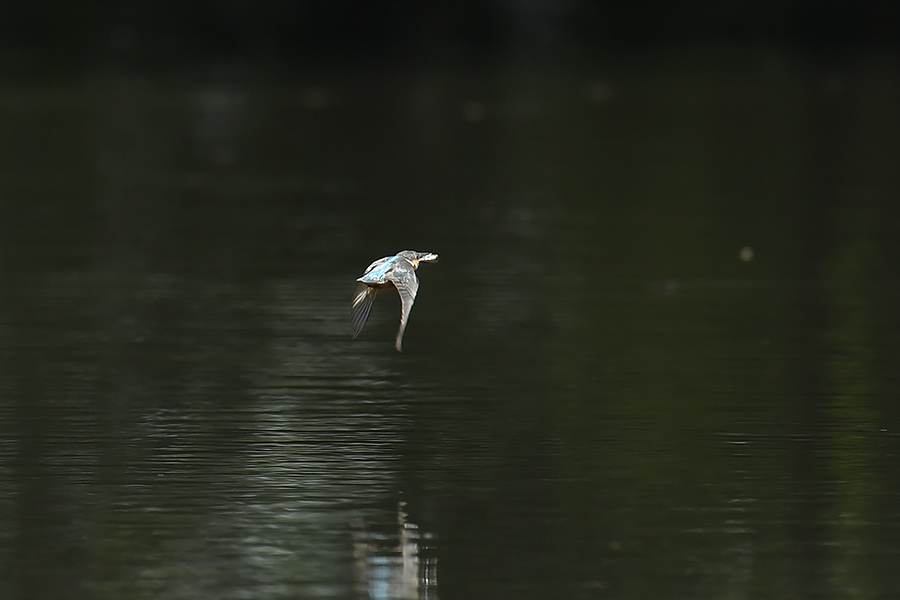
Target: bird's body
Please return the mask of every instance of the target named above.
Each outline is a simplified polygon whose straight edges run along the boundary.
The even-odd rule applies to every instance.
[[[415,271],[421,262],[437,262],[438,254],[405,250],[393,256],[381,258],[369,265],[363,276],[357,279],[359,283],[351,308],[354,340],[364,327],[370,313],[373,302],[378,289],[390,287],[396,288],[400,296],[402,304],[400,325],[394,346],[398,351],[402,351],[402,340],[412,306],[415,300],[419,284]]]

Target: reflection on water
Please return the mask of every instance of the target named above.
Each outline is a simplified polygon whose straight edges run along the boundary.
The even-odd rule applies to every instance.
[[[397,510],[397,530],[379,535],[362,529],[355,531],[353,541],[354,573],[359,593],[374,600],[395,599],[437,599],[437,557],[428,553],[435,548],[433,537],[420,533],[418,526],[408,520],[404,502],[399,502]]]
[[[900,542],[896,357],[900,349],[895,268],[900,120],[894,104],[896,68],[878,52],[832,66],[843,85],[822,87],[821,65],[776,49],[712,53],[704,47],[663,56],[574,62],[561,69],[506,67],[349,71],[260,81],[224,76],[205,81],[112,77],[49,86],[9,86],[0,93],[0,131],[18,144],[0,146],[0,597],[5,598],[731,598],[893,597],[900,586],[896,567]],[[375,306],[364,339],[350,339],[349,307],[357,275],[372,259],[409,247],[433,248],[443,259],[419,294],[402,355],[391,350],[398,311],[396,295]]]

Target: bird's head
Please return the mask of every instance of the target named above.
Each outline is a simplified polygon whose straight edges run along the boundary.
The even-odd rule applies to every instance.
[[[413,251],[411,250],[405,250],[397,254],[399,256],[405,258],[417,268],[420,262],[437,262],[438,258],[438,255],[434,253]]]

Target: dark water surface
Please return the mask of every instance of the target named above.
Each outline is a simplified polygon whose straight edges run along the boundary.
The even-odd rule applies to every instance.
[[[893,598],[900,594],[900,284],[897,267],[900,245],[900,70],[895,56],[865,51],[830,60],[784,50],[701,48],[554,65],[345,70],[260,76],[236,67],[178,76],[104,75],[5,85],[0,96],[0,598],[682,598]],[[420,268],[421,286],[401,355],[392,349],[400,306],[395,294],[380,294],[368,327],[357,341],[350,340],[349,305],[356,278],[370,261],[405,248],[441,253],[441,262]]]

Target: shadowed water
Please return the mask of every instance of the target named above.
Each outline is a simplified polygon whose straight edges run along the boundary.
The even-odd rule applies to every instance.
[[[898,157],[897,68],[891,56],[862,52],[836,65],[785,51],[696,48],[663,55],[598,59],[555,69],[492,65],[475,72],[451,67],[252,76],[239,70],[187,78],[105,75],[78,80],[9,85],[0,94],[0,451],[0,598],[889,598],[900,590],[900,500],[898,380]],[[361,338],[350,340],[349,306],[356,280],[372,260],[406,248],[438,252],[442,262],[423,266],[402,355],[392,349],[400,312],[396,293],[381,293]]]

